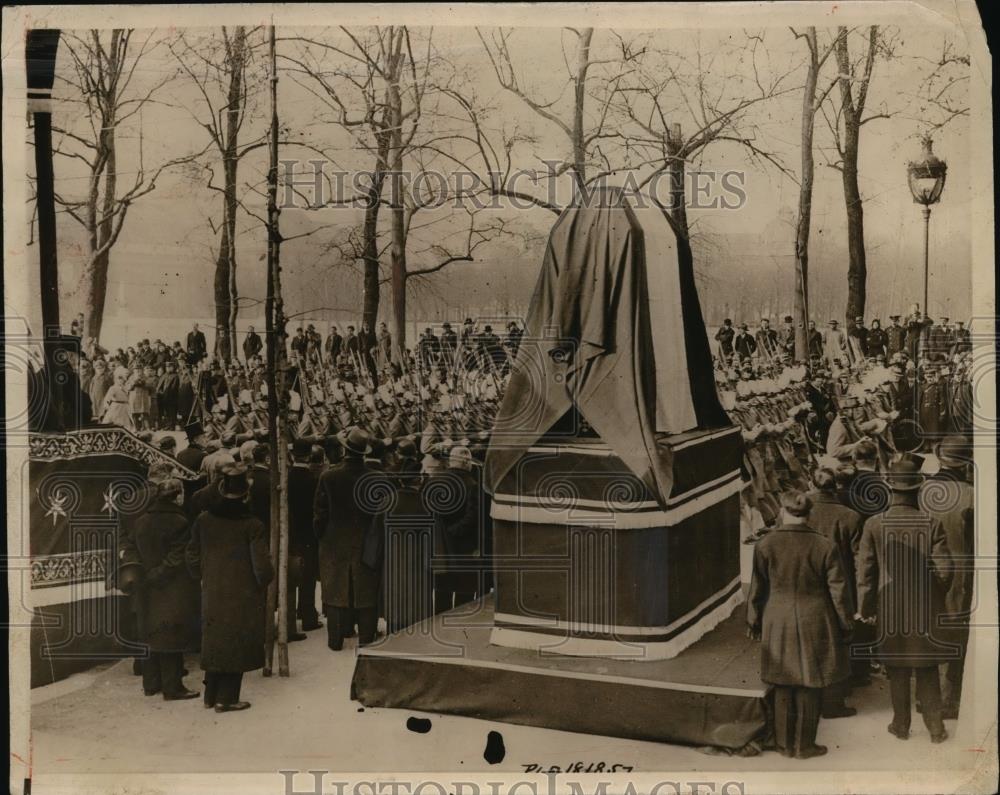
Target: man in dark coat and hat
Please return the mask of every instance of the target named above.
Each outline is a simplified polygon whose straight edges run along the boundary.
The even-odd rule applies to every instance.
[[[467,445],[457,445],[448,451],[447,471],[430,475],[424,487],[426,502],[435,508],[434,556],[445,561],[445,571],[436,571],[434,587],[435,612],[441,613],[471,601],[483,587],[473,558],[479,555],[484,526],[482,509],[483,491],[478,479],[473,473],[473,458]]]
[[[191,577],[185,563],[185,550],[190,538],[188,518],[183,509],[183,487],[179,479],[169,478],[154,485],[156,496],[149,508],[135,521],[132,533],[135,546],[143,566],[144,576],[137,594],[137,606],[141,615],[140,624],[143,628],[143,641],[149,646],[149,655],[143,664],[143,687],[146,695],[151,696],[161,692],[167,701],[197,698],[199,693],[186,688],[182,680],[184,652],[197,651],[200,631],[200,596],[198,583]]]
[[[313,510],[313,527],[319,542],[319,564],[324,610],[327,617],[328,645],[332,651],[342,650],[344,638],[352,634],[356,620],[360,646],[374,641],[377,628],[377,605],[380,573],[362,563],[363,543],[377,509],[379,488],[372,482],[359,483],[371,472],[363,460],[369,449],[369,434],[360,428],[354,428],[339,436],[344,449],[344,460],[321,475],[315,494]]]
[[[773,685],[775,737],[780,753],[802,759],[823,755],[828,749],[816,742],[823,689],[848,677],[849,670],[846,640],[852,631],[854,614],[841,563],[841,556],[835,544],[807,524],[812,504],[807,496],[797,491],[782,494],[782,522],[755,545],[752,579],[747,601],[748,635],[762,640],[761,680]]]
[[[188,469],[196,472],[200,471],[202,462],[208,452],[206,448],[209,439],[201,423],[196,421],[186,425],[185,430],[188,442],[186,447],[177,454],[177,461]]]
[[[735,331],[730,318],[725,318],[723,325],[716,331],[715,338],[719,343],[721,353],[727,365],[733,354],[733,340],[735,336]]]
[[[300,437],[294,441],[292,447],[292,463],[288,477],[289,553],[297,561],[294,582],[289,582],[289,617],[290,639],[304,639],[304,635],[294,632],[296,615],[301,621],[303,633],[322,627],[315,602],[315,593],[319,570],[318,545],[313,528],[313,508],[317,483],[317,477],[310,465],[312,446],[309,440]]]
[[[973,599],[974,585],[972,561],[975,555],[974,530],[974,515],[975,497],[972,479],[972,450],[966,437],[952,435],[945,438],[934,449],[941,469],[922,485],[917,505],[942,522],[948,547],[954,563],[954,575],[945,596],[947,619],[938,634],[958,646],[959,654],[947,661],[942,719],[954,719],[958,717],[962,688],[964,666],[969,634],[969,621]]]
[[[887,668],[894,717],[887,730],[900,739],[908,739],[911,719],[910,702],[911,679],[916,675],[916,695],[923,708],[923,720],[935,744],[948,738],[943,723],[940,683],[937,666],[957,657],[958,649],[941,631],[940,617],[947,612],[945,598],[952,574],[952,564],[945,530],[941,521],[918,506],[918,495],[924,479],[921,473],[923,457],[907,453],[890,463],[887,479],[893,496],[889,508],[865,523],[857,559],[859,612],[863,620],[877,620],[879,639],[873,650]]]
[[[246,338],[243,343],[243,349],[246,363],[247,363],[263,349],[263,343],[260,337],[255,331],[254,326],[249,326]]]
[[[246,467],[234,464],[225,468],[218,489],[220,498],[194,521],[186,554],[188,566],[193,576],[201,581],[202,619],[201,665],[205,673],[204,705],[220,713],[248,709],[251,703],[239,700],[243,674],[264,667],[266,588],[274,575],[264,525],[250,513],[247,500],[249,487]]]
[[[188,364],[192,365],[196,365],[207,356],[207,342],[204,334],[199,328],[196,322],[193,326],[192,331],[188,333],[186,340],[186,351]]]
[[[434,517],[421,490],[421,466],[414,456],[407,456],[400,461],[399,468],[390,476],[395,490],[391,506],[386,511],[378,513],[365,540],[363,562],[369,568],[382,571],[382,608],[388,632],[393,633],[414,625],[433,615],[433,578],[432,569]]]

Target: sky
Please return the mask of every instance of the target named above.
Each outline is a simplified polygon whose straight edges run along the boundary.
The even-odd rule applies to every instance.
[[[906,185],[906,161],[920,156],[919,136],[924,126],[912,101],[946,40],[940,29],[896,29],[892,58],[877,60],[868,100],[869,112],[890,114],[863,127],[860,162],[871,309],[884,317],[892,309],[903,311],[922,295],[923,221]],[[221,201],[197,169],[179,169],[162,175],[155,191],[133,205],[112,256],[107,309],[108,334],[125,336],[160,327],[187,329],[187,319],[212,317],[212,281]],[[723,314],[788,311],[798,184],[772,166],[748,160],[744,147],[720,142],[708,147],[688,165],[689,171],[742,172],[747,201],[737,209],[691,210],[701,300],[710,322]],[[689,77],[701,71],[708,87],[731,101],[753,93],[753,73],[743,44],[748,33],[760,38],[753,61],[764,85],[782,75],[786,93],[752,108],[744,127],[755,130],[755,142],[798,173],[803,45],[788,29],[715,31],[632,31],[597,29],[592,43],[594,60],[612,59],[620,40],[668,52],[662,61]],[[542,209],[499,212],[518,233],[479,248],[474,263],[460,263],[412,285],[409,310],[415,320],[524,311],[537,275],[544,239],[556,216]],[[359,222],[359,212],[329,208],[315,211],[287,210],[281,215],[284,235],[316,231],[282,248],[288,312],[319,321],[358,319],[361,283],[355,264],[343,261],[329,248]],[[532,138],[512,151],[516,166],[537,169],[542,161],[566,158],[567,140],[560,130],[500,87],[474,28],[412,29],[414,44],[422,54],[430,37],[440,74],[479,105],[491,107],[482,124],[495,139],[501,128]],[[944,196],[931,215],[931,314],[967,315],[970,304],[970,156],[967,118],[958,118],[935,135],[934,151],[949,164]],[[296,40],[301,36],[338,45],[348,42],[336,29],[278,29],[280,118],[289,136],[325,150],[336,165],[350,172],[368,167],[371,157],[336,123],[289,58],[329,70],[346,67],[347,59]],[[207,142],[197,117],[204,119],[205,105],[193,83],[181,74],[156,95],[157,101],[118,128],[119,168],[126,175],[138,160],[139,130],[146,166],[200,150]],[[842,317],[847,268],[844,200],[839,172],[826,164],[832,138],[822,118],[817,118],[811,257],[816,308]],[[562,118],[568,118],[567,67],[575,37],[568,30],[519,28],[510,35],[510,53],[523,89]],[[260,321],[264,286],[264,237],[260,219],[243,213],[238,221],[238,285],[247,302],[243,322]],[[131,89],[137,97],[177,69],[178,31],[135,31],[133,43],[149,39],[151,50],[137,66]],[[75,310],[84,242],[79,225],[59,214],[61,285],[67,310]],[[413,266],[433,263],[435,244],[453,247],[461,242],[464,214],[440,215],[413,239]],[[267,119],[265,65],[259,48],[246,78],[254,88],[243,140],[253,141],[263,134]],[[241,194],[249,209],[262,217],[266,151],[263,147],[241,160]],[[63,196],[80,196],[87,183],[77,161],[56,158],[57,189]],[[421,134],[433,139],[467,130],[460,119],[424,113]],[[209,57],[218,43],[217,30],[180,31],[195,52]],[[85,131],[78,104],[61,103],[53,114],[55,125]],[[678,95],[671,118],[690,131],[696,123]],[[56,72],[69,76],[71,65],[63,47]],[[285,147],[281,157],[316,157],[300,148]],[[824,67],[821,86],[835,76],[833,57]],[[594,124],[599,105],[590,99],[588,121]],[[619,66],[609,64],[593,68],[602,75]],[[961,40],[951,39],[957,53],[965,54]],[[188,53],[184,62],[195,68],[198,59]],[[960,104],[965,83],[953,89]],[[818,31],[821,47],[832,32]],[[852,34],[852,55],[862,41]]]

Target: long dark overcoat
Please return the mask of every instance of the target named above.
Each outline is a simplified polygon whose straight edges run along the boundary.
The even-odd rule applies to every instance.
[[[435,515],[434,553],[435,557],[435,583],[438,588],[458,592],[474,593],[482,590],[475,563],[468,559],[478,555],[484,534],[483,489],[477,477],[470,471],[451,469],[428,478],[423,490],[424,501]]]
[[[384,478],[381,485],[375,481],[382,475],[368,468],[363,459],[347,457],[342,463],[331,468],[322,475],[315,493],[313,527],[319,542],[319,566],[323,603],[336,607],[350,607],[350,589],[353,588],[354,607],[377,607],[380,573],[363,564],[362,559],[364,539],[376,514],[383,507],[381,503],[391,485]]]
[[[940,520],[917,507],[916,499],[894,493],[894,501],[885,513],[869,518],[865,524],[858,554],[858,597],[861,614],[865,617],[877,616],[877,655],[886,666],[923,667],[938,665],[956,657],[958,650],[948,632],[941,628],[940,617],[947,612],[945,600],[952,573],[952,564],[945,530]]]
[[[821,533],[833,542],[840,552],[844,576],[849,594],[852,612],[857,603],[855,558],[859,547],[864,521],[864,517],[856,511],[840,502],[836,494],[814,491],[809,494],[813,504],[809,517],[809,526]]]
[[[202,608],[202,668],[208,671],[234,673],[252,671],[263,667],[264,658],[266,587],[274,575],[263,524],[250,514],[245,502],[221,499],[195,519],[187,552],[188,565],[193,575],[201,580]]]
[[[844,641],[853,624],[853,615],[840,560],[840,554],[833,542],[807,525],[784,525],[768,534],[755,545],[752,579],[748,596],[747,623],[762,635],[761,680],[770,684],[821,688],[844,680],[850,673],[847,647]]]
[[[943,470],[938,476],[930,479],[922,486],[919,505],[940,520],[943,526],[953,566],[953,575],[945,596],[946,616],[942,617],[943,626],[941,634],[948,640],[964,644],[968,639],[969,619],[974,593],[974,579],[973,558],[975,554],[974,533],[974,512],[975,498],[973,486],[960,477]]]
[[[173,501],[157,499],[135,522],[133,528],[134,541],[144,569],[144,577],[137,593],[137,606],[145,641],[153,652],[181,652],[198,650],[200,636],[200,590],[198,582],[191,576],[185,562],[185,549],[190,540],[190,523],[184,510]]]

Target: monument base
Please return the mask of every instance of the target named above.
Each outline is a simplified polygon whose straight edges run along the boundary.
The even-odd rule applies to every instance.
[[[765,700],[768,688],[759,680],[759,645],[746,638],[743,607],[673,659],[641,662],[553,655],[490,644],[494,608],[491,596],[481,602],[465,605],[418,624],[359,651],[352,684],[352,697],[365,706],[419,710],[576,732],[641,740],[740,749],[763,733],[766,723]]]

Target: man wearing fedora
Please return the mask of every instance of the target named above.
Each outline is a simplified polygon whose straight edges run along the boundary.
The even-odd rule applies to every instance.
[[[911,720],[910,696],[911,678],[916,677],[916,697],[923,707],[923,719],[933,743],[941,743],[948,737],[944,727],[938,666],[954,658],[957,649],[941,631],[941,616],[947,612],[945,598],[952,576],[952,564],[945,530],[941,521],[918,506],[918,496],[925,477],[920,473],[925,461],[921,456],[905,453],[890,463],[886,480],[892,493],[889,509],[865,522],[857,558],[859,611],[863,621],[876,622],[877,641],[869,648],[887,668],[894,717],[887,730],[899,739],[908,740]]]
[[[974,585],[972,562],[975,554],[974,532],[975,528],[974,513],[975,498],[972,477],[972,449],[966,437],[953,435],[944,438],[935,448],[935,454],[940,466],[939,472],[924,483],[919,496],[918,504],[942,523],[954,564],[954,575],[944,599],[947,615],[942,632],[945,638],[957,645],[959,654],[948,660],[946,667],[943,719],[957,719],[961,697],[964,665],[969,633],[969,618],[973,599]]]
[[[240,700],[243,673],[264,667],[266,589],[274,574],[268,548],[269,542],[264,525],[249,512],[248,497],[250,486],[245,465],[232,464],[224,468],[217,488],[219,497],[194,522],[186,555],[189,568],[193,576],[201,581],[202,607],[202,631],[201,664],[205,674],[204,706],[220,713],[248,709],[251,703]]]
[[[785,756],[803,759],[826,754],[827,747],[816,744],[823,690],[846,679],[849,674],[847,641],[853,628],[854,607],[850,598],[837,545],[811,527],[809,516],[813,505],[809,497],[795,490],[781,495],[781,523],[754,546],[752,579],[747,599],[748,636],[761,641],[761,680],[773,686],[775,739],[779,751]]]
[[[753,335],[750,334],[746,323],[741,323],[739,327],[739,332],[735,337],[733,341],[733,346],[735,353],[739,360],[748,360],[752,358],[757,349],[757,343]]]
[[[323,605],[327,619],[328,647],[336,652],[342,649],[344,638],[352,635],[356,621],[360,646],[374,641],[377,627],[379,572],[362,563],[364,540],[377,510],[376,495],[358,483],[371,472],[363,460],[370,450],[368,433],[358,427],[338,435],[344,448],[344,460],[321,475],[315,494],[313,509],[313,527],[319,542],[318,554]]]

